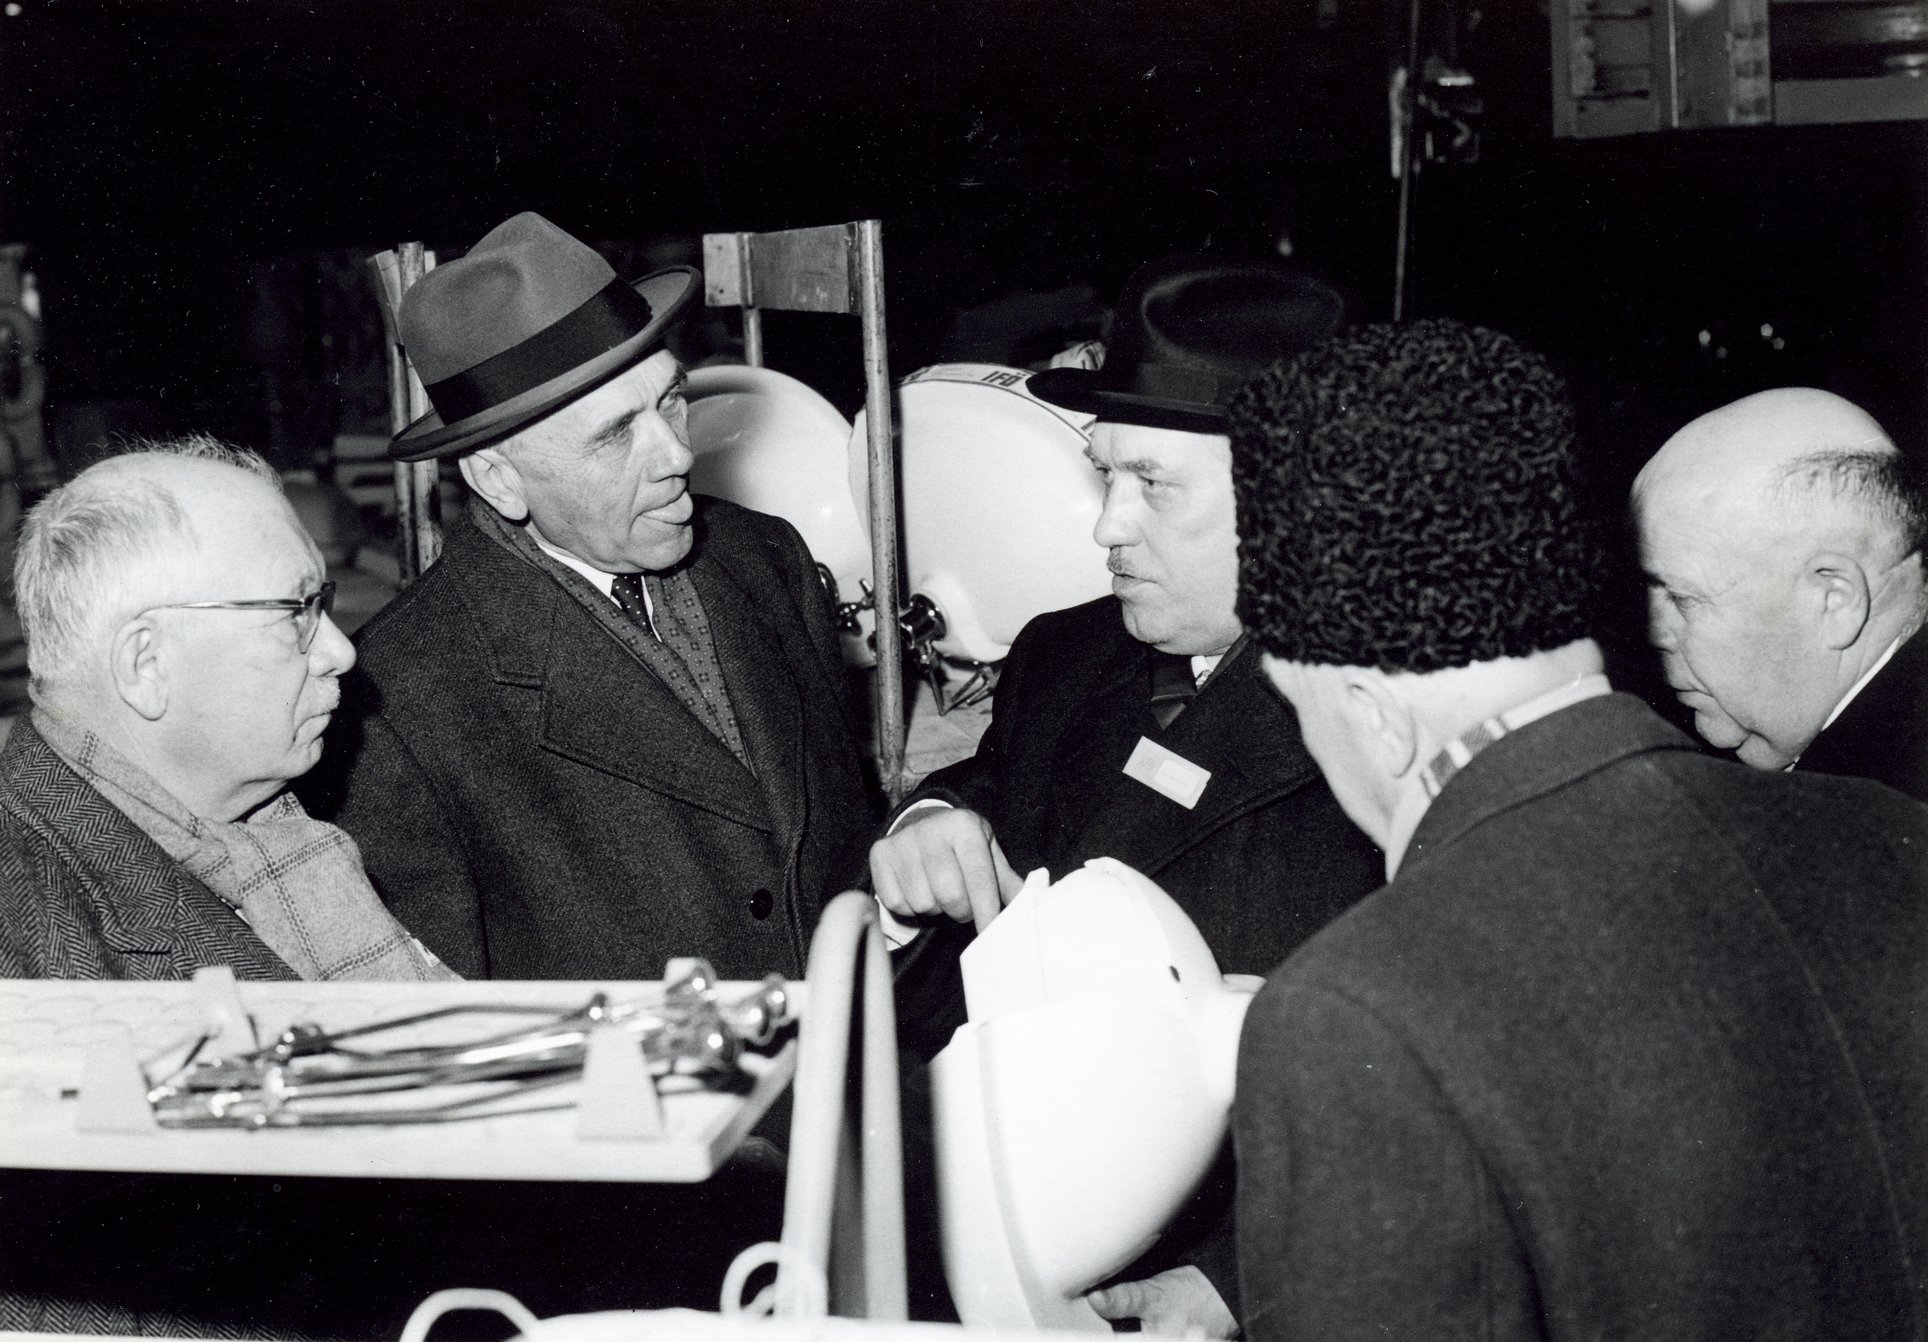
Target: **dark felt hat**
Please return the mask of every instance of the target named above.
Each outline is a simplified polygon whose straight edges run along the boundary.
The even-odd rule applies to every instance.
[[[1096,371],[1063,367],[1033,374],[1028,390],[1047,402],[1106,420],[1205,433],[1224,433],[1226,406],[1234,390],[1277,358],[1293,356],[1337,331],[1343,317],[1343,302],[1335,291],[1304,272],[1231,257],[1191,255],[1165,258],[1143,266],[1129,279],[1117,302],[1103,366]]]
[[[400,338],[435,408],[396,436],[388,454],[396,460],[413,461],[450,455],[493,443],[548,415],[638,362],[661,346],[664,334],[702,287],[697,270],[673,266],[628,284],[591,248],[537,214],[524,212],[493,229],[463,257],[428,272],[405,293],[399,313]]]

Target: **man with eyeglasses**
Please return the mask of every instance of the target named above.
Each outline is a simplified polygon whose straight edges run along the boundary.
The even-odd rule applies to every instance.
[[[16,555],[15,588],[28,643],[33,709],[0,750],[0,973],[18,977],[178,979],[217,964],[251,979],[425,979],[454,977],[387,912],[368,883],[355,845],[340,829],[308,817],[287,784],[314,766],[355,650],[328,616],[333,594],[319,555],[262,459],[199,436],[138,448],[95,465],[46,498],[28,517]]]
[[[339,829],[307,817],[286,784],[312,768],[356,651],[328,616],[331,594],[320,557],[261,459],[200,438],[143,447],[93,466],[33,510],[18,550],[15,579],[29,642],[34,708],[0,749],[0,977],[169,979],[224,964],[244,979],[451,978],[397,923],[371,891],[354,843]],[[477,1184],[470,1188],[346,1180],[249,1181],[226,1178],[0,1170],[0,1330],[43,1332],[345,1338],[393,1336],[415,1301],[449,1280],[483,1279],[529,1298],[546,1289],[594,1309],[708,1304],[735,1248],[776,1232],[774,1202],[748,1172],[725,1171],[692,1194],[620,1187]],[[721,1207],[736,1215],[737,1240],[720,1233]],[[606,1226],[629,1227],[612,1255]]]

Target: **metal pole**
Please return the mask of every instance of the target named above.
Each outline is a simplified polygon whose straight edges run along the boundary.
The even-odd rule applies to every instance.
[[[399,563],[401,582],[410,583],[433,563],[441,548],[435,507],[439,478],[439,462],[395,463]],[[392,433],[398,434],[429,410],[426,394],[417,375],[398,344],[391,341],[389,373]],[[400,297],[433,266],[433,259],[420,242],[406,242],[396,248],[398,286],[395,294],[397,310]]]
[[[826,906],[813,936],[806,968],[807,991],[798,1047],[775,1312],[779,1318],[813,1318],[813,1285],[823,1280],[844,1288],[825,1301],[834,1311],[885,1322],[907,1318],[902,1167],[894,1006],[889,959],[879,928],[876,900],[860,892],[844,892]],[[858,1168],[851,1167],[847,1109],[852,1017],[861,1002],[863,1028]],[[841,1210],[846,1223],[832,1225]]]
[[[1395,287],[1392,316],[1395,323],[1404,320],[1415,171],[1414,132],[1417,81],[1422,77],[1419,67],[1421,0],[1410,0],[1408,36],[1403,82],[1392,115],[1394,119],[1393,134],[1396,149],[1395,164],[1400,175],[1395,265]]]
[[[761,318],[761,310],[751,306],[745,306],[742,310],[744,349],[745,362],[752,367],[762,367],[764,363]]]
[[[898,548],[896,467],[884,316],[884,288],[880,220],[865,220],[854,224],[865,366],[869,485],[877,663],[875,732],[880,784],[893,806],[905,792],[905,738],[902,635],[898,623]]]
[[[862,994],[863,1060],[861,1103],[863,1254],[866,1319],[904,1321],[908,1316],[905,1252],[905,1220],[902,1163],[903,1151],[892,969],[879,924],[872,918],[865,930]]]

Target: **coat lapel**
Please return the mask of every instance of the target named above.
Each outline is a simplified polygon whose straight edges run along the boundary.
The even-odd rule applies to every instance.
[[[1062,839],[1071,841],[1108,815],[1115,802],[1114,795],[1126,781],[1119,771],[1140,734],[1156,728],[1149,712],[1145,647],[1130,637],[1120,621],[1104,644],[1091,650],[1090,660],[1060,668],[1074,675],[1089,675],[1088,684],[1060,701],[1068,711],[1041,719],[1061,721],[1056,741],[1048,751],[1036,752],[1035,758],[1050,761],[1048,814],[1060,818]]]
[[[537,744],[542,748],[627,782],[763,831],[771,825],[754,780],[727,747],[689,712],[662,681],[563,586],[564,582],[484,535],[466,520],[450,530],[450,546],[477,547],[471,562],[451,566],[466,586],[465,601],[488,647],[492,674],[499,683],[538,690],[542,698]],[[619,731],[614,724],[647,723],[641,730]],[[746,737],[753,724],[743,721]]]
[[[222,902],[63,761],[26,720],[16,724],[5,749],[13,758],[0,773],[21,778],[18,792],[5,800],[23,819],[58,842],[86,892],[101,941],[112,953],[152,967],[153,971],[122,975],[150,979],[189,977],[199,967],[226,963],[245,979],[291,979],[298,976]]]
[[[788,836],[802,830],[805,788],[792,785],[804,772],[804,720],[797,682],[788,674],[772,674],[772,669],[809,661],[810,649],[787,649],[764,617],[760,605],[716,554],[707,550],[690,572],[709,621],[712,642],[747,754],[769,808],[774,832]],[[778,593],[764,593],[763,601],[781,599]]]
[[[1106,800],[1077,835],[1077,851],[1112,855],[1151,876],[1237,818],[1316,778],[1316,768],[1300,742],[1296,721],[1259,674],[1259,659],[1249,643],[1226,659],[1190,706],[1162,733],[1150,717],[1148,674],[1141,644],[1132,676],[1113,680],[1109,690],[1118,710],[1109,715],[1121,730],[1109,748],[1113,757]],[[1212,773],[1196,805],[1189,810],[1119,771],[1140,735],[1146,736]]]

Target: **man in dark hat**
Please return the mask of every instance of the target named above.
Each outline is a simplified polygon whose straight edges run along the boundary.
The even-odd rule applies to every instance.
[[[1760,773],[1708,757],[1635,698],[1610,692],[1590,629],[1598,564],[1573,486],[1574,417],[1562,385],[1542,361],[1505,337],[1451,321],[1352,332],[1269,372],[1234,403],[1232,433],[1242,559],[1239,611],[1343,807],[1385,850],[1392,881],[1308,942],[1265,986],[1244,1021],[1235,1108],[1242,1316],[1251,1339],[1675,1337],[1919,1338],[1928,1311],[1928,811],[1865,780]]]
[[[403,298],[400,335],[436,409],[397,437],[390,455],[407,462],[453,456],[474,497],[448,528],[442,558],[364,629],[339,724],[345,768],[311,793],[359,841],[371,877],[399,918],[463,975],[517,978],[655,978],[671,955],[705,955],[725,978],[802,973],[807,941],[841,849],[870,823],[832,613],[808,551],[787,522],[691,494],[682,369],[662,338],[701,287],[696,271],[673,267],[628,285],[591,249],[537,215],[522,213],[488,234],[463,258],[432,270]]]
[[[954,959],[963,941],[1017,890],[1017,874],[1046,866],[1059,879],[1092,857],[1113,856],[1153,878],[1185,908],[1227,972],[1262,974],[1380,880],[1379,854],[1346,820],[1298,740],[1291,715],[1266,686],[1233,608],[1238,558],[1223,410],[1237,384],[1276,357],[1298,351],[1338,325],[1340,302],[1326,288],[1292,271],[1222,258],[1191,256],[1158,261],[1139,270],[1121,296],[1102,369],[1054,369],[1032,376],[1029,388],[1046,401],[1098,416],[1089,454],[1106,487],[1094,541],[1108,549],[1114,596],[1033,619],[1018,636],[1002,672],[992,723],[973,758],[932,775],[870,853],[874,888],[887,911],[911,920],[957,921],[905,952],[899,985],[904,1037],[928,1054],[964,1019]],[[1195,1326],[1225,1337],[1235,1325],[1228,1161],[1183,1227],[1120,1285],[1092,1296],[1097,1310],[1175,1335]]]

